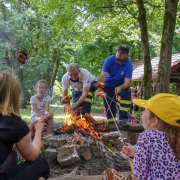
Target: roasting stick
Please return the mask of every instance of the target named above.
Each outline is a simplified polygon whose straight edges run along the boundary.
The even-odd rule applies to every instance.
[[[111,98],[108,96],[107,96],[110,100],[119,106],[120,109],[120,107],[124,109],[124,111],[125,111],[131,116],[135,119],[141,124],[143,124],[139,121],[141,120],[139,120],[128,112],[129,111],[125,110],[125,108],[121,106],[120,105],[119,103],[115,101]],[[104,92],[104,91],[103,90],[103,92]],[[108,107],[108,109],[109,109],[109,108]]]
[[[59,106],[57,107],[55,107],[52,112],[49,113],[51,114],[57,110],[57,109],[61,107]],[[48,115],[50,114],[45,115],[45,117],[39,122],[42,123],[44,121],[47,116]]]
[[[117,123],[114,118],[112,112],[110,108],[110,105],[112,104],[109,105],[108,103],[106,97],[105,99],[108,106],[108,109],[106,112],[106,114],[108,110],[109,110],[110,110],[112,116],[117,129],[120,135],[120,132],[118,128]],[[129,160],[129,162],[131,169],[133,175],[134,173],[134,167],[133,162],[131,158],[127,156]],[[113,102],[116,104],[118,104],[118,106],[121,107],[119,104],[120,103],[115,102],[114,100],[109,97],[107,96],[110,100],[111,99],[111,103],[112,103]],[[124,141],[122,139],[123,145],[125,145]],[[128,111],[125,112],[127,112],[132,116]],[[134,116],[133,117],[137,120]],[[138,121],[142,124],[139,120]],[[104,90],[103,92],[105,93]]]
[[[120,136],[121,136],[120,130],[119,129],[117,125],[117,123],[114,117],[110,108],[110,106],[107,101],[107,98],[105,98],[105,100],[108,106],[108,110],[109,109],[112,116],[117,129]],[[124,145],[124,141],[122,141],[123,143]]]
[[[51,114],[57,110],[59,107],[60,109],[60,105],[64,105],[62,103],[57,105],[59,106],[57,107],[55,107],[52,112],[49,113]],[[45,116],[40,122],[42,123],[45,119],[48,114],[46,115]],[[54,95],[51,99],[55,97],[57,95]]]
[[[117,124],[114,118],[111,110],[110,107],[111,104],[109,105],[107,101],[106,97],[104,97],[106,102],[108,106],[108,110],[105,112],[107,113],[109,109],[110,111],[112,116],[117,129],[120,135],[120,132],[118,128]],[[136,120],[142,124],[141,122],[129,113],[129,112],[125,110],[125,108],[120,106],[120,104],[114,101],[114,100],[107,96],[111,101],[111,103],[113,102],[119,106],[117,107],[120,107],[124,109],[128,114],[130,114],[130,116],[134,117]],[[129,156],[127,156],[129,160],[129,162],[131,169],[131,170],[134,175],[134,166],[132,160]],[[100,82],[96,83],[95,83],[97,88],[101,88],[101,89],[105,87],[104,83],[98,83]],[[125,144],[124,141],[123,142],[122,140],[123,144]],[[117,151],[115,151],[119,153],[121,152]],[[106,93],[103,91],[102,89],[103,93]],[[102,141],[101,144],[103,144]],[[122,153],[124,154],[123,151]]]

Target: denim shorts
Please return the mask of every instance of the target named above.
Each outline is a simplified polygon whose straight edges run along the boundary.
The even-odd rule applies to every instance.
[[[37,116],[36,115],[31,118],[31,122],[35,122],[34,121]]]

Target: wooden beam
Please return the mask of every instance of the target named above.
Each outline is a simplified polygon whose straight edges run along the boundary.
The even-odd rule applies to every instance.
[[[130,123],[128,127],[124,127],[119,124],[118,125],[118,129],[120,130],[127,131],[136,132],[140,132],[144,131],[144,130],[143,126],[139,123],[132,123],[131,125]],[[115,124],[107,124],[106,127],[105,132],[108,132],[117,130],[117,128]],[[97,130],[97,127],[92,127],[96,130]]]

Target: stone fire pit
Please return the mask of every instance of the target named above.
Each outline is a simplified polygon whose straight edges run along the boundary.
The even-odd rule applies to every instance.
[[[73,176],[77,175],[86,176],[95,175],[99,175],[107,168],[112,168],[118,171],[131,171],[129,164],[129,158],[121,152],[123,144],[122,138],[118,132],[102,133],[100,135],[102,139],[100,140],[96,139],[88,134],[77,132],[71,134],[67,134],[55,135],[51,138],[47,140],[44,140],[43,144],[46,148],[45,152],[45,156],[49,162],[51,170],[50,173],[50,177],[53,178]]]

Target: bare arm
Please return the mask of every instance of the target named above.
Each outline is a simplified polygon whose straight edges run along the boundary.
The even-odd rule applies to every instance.
[[[100,78],[99,76],[99,81],[97,82],[104,83],[107,76],[108,72],[101,71]],[[97,98],[98,96],[97,97],[98,92],[101,92],[101,88],[98,88],[98,90],[96,94],[95,95]]]
[[[50,115],[49,109],[50,101],[47,101],[46,104],[45,108],[45,112],[46,118],[45,119],[50,117],[51,113]]]
[[[122,85],[115,88],[115,94],[119,94],[121,91],[122,90],[127,89],[129,86],[130,88],[131,80],[130,78],[126,78],[125,77],[124,82]]]
[[[131,175],[132,179],[133,180],[140,180],[138,179],[133,175]]]
[[[31,104],[37,117],[39,117],[44,118],[45,116],[39,113],[38,108],[36,104],[33,103]]]
[[[45,110],[45,114],[48,113],[49,113],[49,109],[50,101],[47,101],[46,103]]]
[[[35,126],[36,130],[35,131],[35,136],[33,142],[31,140],[31,132],[30,132],[25,136],[18,142],[17,141],[16,146],[18,149],[23,158],[27,161],[33,161],[38,157],[41,147],[41,139],[42,131],[44,127],[44,124],[39,122],[37,122]]]
[[[68,95],[68,89],[63,89],[63,93],[62,98],[63,98]]]
[[[81,96],[78,101],[72,104],[71,108],[73,109],[77,108],[78,105],[82,103],[83,103],[83,102],[86,98],[88,94],[90,87],[83,87],[82,95]]]
[[[102,71],[99,78],[99,82],[104,83],[107,76],[108,72],[106,72]]]

